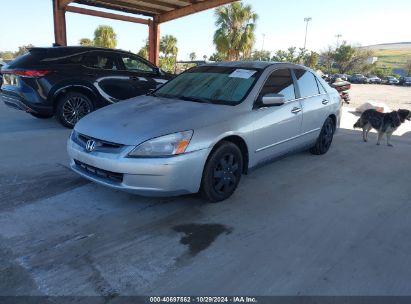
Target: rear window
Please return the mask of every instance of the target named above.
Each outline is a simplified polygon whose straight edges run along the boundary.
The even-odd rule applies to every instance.
[[[32,53],[30,52],[25,54],[18,57],[10,62],[8,65],[9,68],[15,68],[28,66],[37,64],[41,60],[45,57],[45,53]]]
[[[319,90],[315,76],[310,72],[306,70],[302,70],[298,69],[300,70],[295,70],[295,75],[297,79],[298,84],[300,91],[301,98],[304,98],[317,95],[320,93]]]

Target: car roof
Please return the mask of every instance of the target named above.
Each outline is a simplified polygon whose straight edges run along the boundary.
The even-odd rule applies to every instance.
[[[243,68],[247,69],[248,68],[261,69],[265,69],[268,67],[276,65],[281,66],[288,68],[301,68],[306,69],[308,68],[302,65],[284,62],[279,62],[257,61],[223,61],[225,62],[220,62],[210,63],[205,66],[209,66],[231,67],[238,68]]]
[[[107,51],[125,53],[130,54],[131,52],[126,51],[118,49],[104,48],[100,47],[88,46],[54,46],[52,47],[35,47],[29,48],[29,51],[34,50],[58,51],[74,52],[89,51]]]

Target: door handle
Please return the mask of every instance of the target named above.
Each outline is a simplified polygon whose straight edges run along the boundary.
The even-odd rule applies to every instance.
[[[296,114],[297,114],[302,111],[302,109],[297,107],[294,107],[291,111],[291,113]]]
[[[326,105],[330,102],[326,99],[324,99],[322,102],[323,105]]]
[[[139,79],[139,77],[135,76],[130,76],[130,79],[134,81],[140,80]]]

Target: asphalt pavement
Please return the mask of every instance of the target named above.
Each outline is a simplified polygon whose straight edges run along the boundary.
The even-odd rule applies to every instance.
[[[0,295],[96,295],[109,300],[124,295],[411,295],[411,203],[411,177],[410,170],[411,134],[406,132],[392,138],[393,147],[375,146],[376,134],[370,134],[370,142],[362,143],[360,131],[343,129],[337,134],[329,153],[323,156],[314,156],[307,152],[295,154],[261,168],[244,177],[236,193],[228,200],[219,204],[208,204],[197,195],[169,198],[144,198],[106,188],[84,180],[69,170],[65,144],[70,132],[52,119],[40,120],[0,104]]]

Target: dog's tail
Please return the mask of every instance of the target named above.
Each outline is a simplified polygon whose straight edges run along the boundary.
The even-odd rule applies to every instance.
[[[355,124],[353,126],[354,130],[356,128],[362,128],[362,120],[360,117]]]

